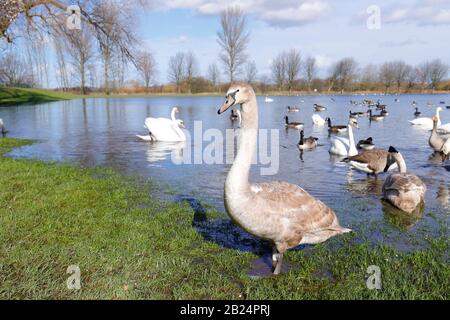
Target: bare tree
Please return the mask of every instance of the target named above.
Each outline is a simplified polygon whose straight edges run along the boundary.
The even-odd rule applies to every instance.
[[[257,77],[257,67],[255,62],[253,61],[249,62],[247,62],[245,68],[245,81],[250,84],[253,84]]]
[[[99,43],[104,42],[106,37],[112,43],[129,59],[133,59],[132,53],[132,46],[130,46],[130,40],[134,39],[130,27],[135,20],[129,15],[136,7],[144,4],[143,0],[79,0],[75,2],[81,9],[81,16],[83,23],[89,24],[95,31]],[[17,32],[38,31],[42,33],[52,33],[54,25],[60,23],[62,18],[67,18],[66,12],[70,5],[75,3],[69,0],[2,0],[0,3],[0,38],[4,38],[9,42],[13,42]],[[105,6],[114,11],[112,8],[119,8],[120,16],[123,17],[122,22],[116,29],[121,31],[112,33],[108,29],[109,20],[108,15],[100,14],[98,9]],[[19,28],[13,29],[14,24],[21,24]]]
[[[421,63],[416,67],[416,70],[417,80],[420,85],[421,89],[422,90],[426,84],[430,74],[430,65],[428,61]]]
[[[308,56],[305,61],[304,68],[303,67],[304,73],[304,77],[307,84],[308,90],[309,91],[311,91],[311,85],[313,80],[316,76],[317,70],[316,64],[316,60],[314,57]]]
[[[284,87],[287,81],[286,74],[287,74],[286,70],[287,70],[286,56],[285,53],[280,53],[272,62],[271,68],[272,70],[272,76],[273,80],[277,86],[280,91],[283,90]]]
[[[56,66],[57,64],[56,77],[59,81],[59,85],[63,90],[63,91],[67,90],[69,87],[69,79],[66,60],[65,55],[64,48],[63,39],[59,37],[56,37],[52,40],[54,40],[54,44],[56,57]]]
[[[287,85],[289,92],[291,92],[294,86],[295,82],[298,78],[301,68],[301,56],[299,51],[295,49],[291,49],[291,50],[285,53],[286,65],[286,75]]]
[[[369,83],[374,83],[378,81],[379,79],[379,73],[378,66],[374,64],[368,64],[362,69],[361,73],[360,82],[368,84]]]
[[[210,82],[211,82],[215,89],[218,84],[219,84],[220,80],[220,72],[218,67],[216,63],[213,63],[209,65],[208,69],[208,73],[207,77]]]
[[[438,87],[439,83],[447,76],[449,69],[449,65],[443,62],[439,59],[435,59],[429,63],[429,71],[428,82],[430,86],[431,89],[434,90]]]
[[[396,70],[395,63],[393,62],[384,62],[380,67],[379,74],[380,82],[384,83],[385,88],[386,93],[392,85],[396,82]]]
[[[169,60],[168,73],[168,77],[169,81],[175,84],[177,88],[178,93],[182,92],[181,91],[181,86],[184,79],[185,72],[184,67],[185,69],[185,57],[184,53],[180,52],[179,52],[174,56],[172,56]]]
[[[407,91],[411,90],[413,88],[417,81],[418,74],[416,68],[408,64],[407,66],[406,75]]]
[[[407,64],[403,61],[394,61],[393,64],[395,82],[397,86],[397,92],[400,92],[401,85],[405,82],[408,76],[408,72],[410,71]]]
[[[114,58],[122,64],[124,59],[130,59],[134,62],[133,57],[131,53],[136,43],[136,39],[133,32],[134,28],[133,21],[135,21],[133,14],[133,8],[132,4],[123,1],[103,0],[92,2],[92,10],[91,18],[95,19],[92,23],[98,27],[96,37],[100,45],[100,50],[102,54],[104,79],[104,86],[106,94],[110,94],[111,70],[112,67],[116,67],[116,71],[121,69],[117,69],[117,65],[113,66]]]
[[[260,88],[262,93],[264,94],[268,91],[270,84],[270,77],[267,75],[262,75],[259,80],[260,84]]]
[[[94,56],[95,52],[94,51],[94,38],[92,33],[89,28],[83,28],[80,30],[62,30],[62,33],[65,38],[66,50],[67,55],[71,58],[71,63],[80,79],[80,88],[82,94],[86,94],[86,75],[88,72],[87,64],[88,64]]]
[[[8,86],[32,86],[31,78],[28,72],[29,70],[23,58],[15,52],[8,52],[0,57],[0,83],[4,84]]]
[[[197,73],[198,69],[198,63],[194,53],[190,52],[184,54],[184,65],[185,63],[184,69],[185,73],[184,76],[184,80],[185,80],[188,87],[188,93],[191,93],[192,91],[193,80]]]
[[[221,28],[217,33],[218,42],[223,51],[219,56],[226,70],[230,82],[233,82],[239,72],[241,67],[246,61],[247,57],[245,52],[249,38],[249,34],[247,30],[247,21],[246,16],[240,8],[236,7],[230,7],[221,14]]]
[[[343,58],[334,64],[331,70],[331,74],[329,80],[330,81],[329,92],[335,85],[342,92],[347,89],[348,89],[355,79],[357,74],[358,66],[357,62],[352,58]]]
[[[136,56],[136,64],[137,70],[142,78],[144,82],[146,89],[147,91],[153,78],[156,72],[156,63],[154,58],[151,52],[147,51],[140,51]]]

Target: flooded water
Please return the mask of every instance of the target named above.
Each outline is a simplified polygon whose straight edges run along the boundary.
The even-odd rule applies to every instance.
[[[264,97],[258,97],[260,121],[260,128],[279,129],[280,148],[280,160],[278,174],[271,176],[260,176],[259,165],[252,166],[252,181],[285,180],[299,185],[334,209],[343,225],[350,227],[362,238],[388,243],[407,250],[423,244],[423,240],[447,229],[447,222],[450,210],[450,162],[442,163],[439,158],[432,157],[432,151],[428,145],[429,131],[415,128],[407,122],[414,118],[414,108],[410,103],[415,100],[423,116],[431,117],[439,105],[445,109],[441,113],[442,123],[450,123],[450,110],[444,107],[450,104],[450,95],[401,95],[397,96],[338,96],[274,97],[274,103],[264,103]],[[73,162],[85,166],[103,165],[111,167],[122,173],[160,182],[160,194],[172,199],[181,198],[194,199],[223,211],[223,186],[230,164],[174,164],[171,158],[172,150],[176,157],[203,150],[209,143],[195,141],[173,144],[144,142],[135,137],[136,134],[146,134],[143,124],[146,117],[170,117],[171,107],[178,106],[180,110],[178,117],[184,120],[186,130],[193,134],[195,120],[202,121],[203,131],[210,128],[216,128],[223,132],[237,126],[229,120],[229,111],[219,117],[216,112],[223,101],[223,97],[163,97],[151,98],[92,99],[57,102],[39,105],[1,108],[0,113],[9,131],[8,136],[39,140],[36,144],[12,151],[9,156]],[[367,111],[366,107],[350,105],[350,100],[361,101],[365,98],[380,100],[388,106],[389,115],[381,122],[370,122],[366,117],[358,120],[360,129],[354,131],[356,141],[372,136],[377,147],[386,149],[393,144],[403,155],[410,171],[420,176],[427,185],[426,204],[424,210],[414,217],[403,215],[381,201],[381,189],[385,174],[376,180],[353,170],[328,155],[329,140],[326,126],[318,127],[312,125],[313,103],[324,104],[329,110],[319,113],[323,118],[330,116],[334,124],[347,124],[349,111]],[[284,119],[287,105],[300,107],[300,112],[288,114],[291,121],[305,122],[305,135],[318,137],[320,146],[312,151],[306,151],[301,155],[296,146],[300,135],[296,129],[285,130]],[[435,106],[427,106],[428,101]]]

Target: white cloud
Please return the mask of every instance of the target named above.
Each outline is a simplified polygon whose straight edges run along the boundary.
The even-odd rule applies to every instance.
[[[400,22],[413,23],[419,26],[432,25],[443,25],[450,24],[450,0],[421,0],[410,6],[393,7],[382,9],[382,20],[388,23],[398,23]]]
[[[270,0],[232,0],[226,2],[222,0],[189,0],[185,1],[179,0],[171,0],[167,1],[154,1],[150,3],[149,8],[156,9],[173,9],[188,8],[193,9],[196,13],[206,15],[217,15],[228,7],[238,6],[246,12],[253,15],[257,18],[269,24],[284,27],[294,26],[314,22],[323,17],[329,12],[330,5],[327,0],[280,0],[276,1]]]

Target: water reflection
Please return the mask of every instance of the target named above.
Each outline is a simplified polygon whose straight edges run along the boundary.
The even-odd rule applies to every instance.
[[[170,159],[179,163],[183,160],[184,154],[184,150],[186,146],[186,142],[161,142],[155,141],[157,142],[142,142],[148,144],[148,148],[146,153],[148,162],[157,162]]]
[[[450,209],[449,203],[450,201],[450,185],[446,185],[446,184],[442,182],[439,186],[438,189],[436,196],[436,198],[441,205],[445,208],[446,208]]]
[[[424,214],[424,210],[425,206],[423,202],[411,213],[407,213],[393,206],[385,200],[382,200],[382,209],[385,217],[390,223],[398,228],[406,230],[413,228],[416,224],[420,221]]]
[[[353,177],[355,173],[350,167],[346,175],[346,189],[355,195],[361,196],[372,195],[377,196],[381,196],[382,192],[382,188],[384,181],[383,179],[376,179],[372,177],[368,177],[363,179],[356,179]]]

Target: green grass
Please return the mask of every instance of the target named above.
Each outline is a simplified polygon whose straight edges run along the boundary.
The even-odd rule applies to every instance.
[[[285,261],[291,266],[291,271],[276,277],[252,279],[246,275],[257,255],[223,247],[213,241],[206,241],[192,225],[193,211],[187,204],[164,203],[151,196],[154,185],[140,185],[105,168],[86,169],[64,164],[8,158],[0,155],[0,299],[182,299],[445,299],[449,299],[448,241],[446,237],[430,240],[428,248],[411,253],[399,252],[386,245],[371,246],[356,240],[355,234],[336,237],[325,243],[305,250],[292,250],[287,253]],[[369,265],[378,265],[382,272],[382,289],[378,291],[366,289],[366,270]],[[68,265],[79,265],[81,272],[81,291],[67,290],[66,281],[69,276],[66,272]],[[0,154],[32,142],[5,138],[0,140]],[[208,219],[225,219],[222,213],[212,212]]]
[[[0,87],[0,106],[4,106],[26,104],[33,104],[49,102],[63,100],[73,99],[79,97],[79,96],[72,94],[40,89],[14,88],[10,88]]]

